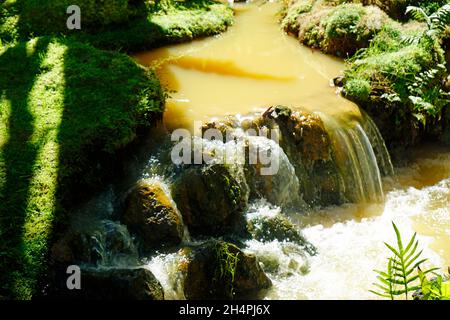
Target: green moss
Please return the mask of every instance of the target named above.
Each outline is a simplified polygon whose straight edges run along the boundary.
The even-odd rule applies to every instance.
[[[220,241],[216,241],[215,244],[216,261],[213,282],[222,286],[225,287],[230,297],[233,297],[234,293],[234,284],[237,265],[239,260],[239,256],[240,250],[234,245],[230,243]],[[235,253],[231,252],[234,251]]]
[[[37,38],[32,40],[3,48],[0,52],[0,256],[0,295],[17,298],[32,298],[39,286],[39,280],[45,273],[46,259],[54,225],[62,216],[63,210],[79,196],[100,188],[105,178],[111,174],[116,153],[132,141],[136,136],[138,128],[149,125],[162,111],[164,98],[158,81],[153,74],[140,67],[128,57],[120,54],[105,52],[69,40],[46,38]]]
[[[113,2],[105,1],[99,9],[92,6],[93,0],[84,0],[80,5],[82,13],[82,30],[68,30],[66,26],[67,15],[66,10],[68,0],[58,0],[56,4],[52,1],[46,3],[44,7],[40,6],[40,1],[31,1],[23,6],[21,0],[3,9],[7,14],[0,18],[0,39],[9,42],[20,39],[27,39],[31,36],[61,33],[74,37],[77,41],[86,42],[96,47],[115,50],[134,51],[158,47],[166,44],[192,40],[196,38],[217,34],[226,30],[233,21],[233,11],[225,5],[211,0],[192,0],[188,1],[176,0],[165,0],[150,4],[142,1],[113,0]]]
[[[296,34],[299,30],[299,26],[297,20],[301,14],[306,13],[311,11],[313,6],[314,0],[300,0],[298,1],[291,1],[289,5],[284,8],[283,17],[281,21],[282,26],[285,31]]]
[[[311,47],[318,48],[327,53],[347,57],[353,55],[357,50],[368,46],[369,42],[381,29],[386,24],[392,23],[386,15],[379,9],[375,7],[366,7],[359,4],[341,4],[336,6],[320,6],[309,13],[303,15],[301,19],[297,20],[299,23],[299,38],[301,42]]]
[[[392,123],[392,140],[398,140],[405,142],[417,134],[411,132],[410,126],[420,128],[426,134],[440,128],[444,110],[448,103],[447,95],[442,88],[442,84],[447,74],[444,64],[444,56],[437,40],[423,38],[419,44],[407,45],[401,42],[401,33],[391,30],[385,30],[377,37],[372,42],[369,48],[360,52],[350,63],[349,68],[346,72],[344,90],[348,98],[357,102],[376,117],[382,117],[385,123]],[[390,141],[394,144],[403,142]],[[404,133],[409,130],[408,135]]]
[[[371,92],[371,85],[369,81],[365,79],[361,79],[355,78],[357,79],[352,79],[347,81],[345,88],[346,88],[346,94],[353,97],[358,100],[364,100],[368,99]]]
[[[241,192],[240,188],[238,184],[232,181],[231,182],[229,177],[225,175],[221,175],[224,183],[224,187],[228,198],[231,202],[233,206],[237,206],[241,200]]]

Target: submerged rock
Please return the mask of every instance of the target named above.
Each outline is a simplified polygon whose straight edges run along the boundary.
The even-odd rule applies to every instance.
[[[92,300],[113,300],[122,299],[145,300],[164,300],[164,293],[161,285],[152,273],[152,272],[145,268],[139,267],[138,268],[116,269],[102,269],[82,270],[81,275],[81,282],[82,290],[75,290],[80,292],[80,298]]]
[[[184,267],[185,271],[184,292],[186,298],[191,300],[206,299],[210,300],[215,299],[243,299],[260,298],[265,289],[270,288],[271,284],[270,280],[262,270],[255,256],[242,252],[239,248],[232,244],[220,241],[209,241],[192,250],[188,255],[186,264]]]
[[[147,179],[139,182],[129,194],[126,200],[126,210],[122,219],[132,232],[138,236],[141,241],[144,250],[149,250],[163,246],[173,246],[178,244],[182,241],[184,229],[182,218],[170,196],[162,183],[156,180]]]
[[[313,255],[317,254],[317,249],[312,244],[306,240],[298,229],[289,220],[289,219],[279,214],[273,216],[253,215],[248,215],[247,229],[251,236],[258,241],[270,241],[277,240],[281,242],[285,241],[292,242],[301,246],[308,254]]]
[[[126,227],[116,222],[108,220],[103,220],[99,221],[91,221],[87,222],[85,228],[79,229],[71,229],[60,239],[53,245],[51,258],[54,263],[61,265],[84,264],[108,266],[127,263],[131,260],[137,260],[137,250]]]
[[[191,234],[194,235],[223,235],[225,232],[235,230],[243,219],[243,213],[247,205],[249,193],[245,179],[232,170],[236,169],[232,165],[215,164],[211,165],[201,165],[186,167],[173,185],[173,192],[175,201]]]

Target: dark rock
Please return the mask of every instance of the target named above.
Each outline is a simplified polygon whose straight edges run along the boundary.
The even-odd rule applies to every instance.
[[[178,244],[182,241],[184,229],[182,218],[170,196],[159,181],[151,180],[141,180],[129,194],[126,201],[126,210],[122,219],[125,224],[129,227],[131,231],[137,235],[141,241],[144,250],[149,250],[163,246],[173,246]]]
[[[343,87],[344,85],[344,81],[345,77],[343,76],[338,76],[333,79],[333,82],[334,86],[339,87]]]
[[[240,177],[233,171],[232,166],[218,164],[212,165],[197,165],[186,168],[174,183],[174,198],[186,224],[189,230],[192,235],[222,235],[226,232],[234,229],[243,219],[243,213],[246,207],[249,195],[248,188],[244,176]]]
[[[102,220],[100,221],[90,221],[82,228],[72,228],[60,239],[53,245],[51,252],[51,258],[54,263],[63,265],[80,264],[85,264],[109,266],[117,264],[123,261],[127,261],[137,259],[137,251],[126,227],[116,222],[109,220]]]
[[[311,206],[321,206],[339,204],[345,201],[342,184],[337,166],[334,162],[332,144],[329,136],[322,121],[318,115],[302,111],[294,111],[287,107],[281,106],[271,107],[262,115],[259,123],[271,128],[278,128],[280,132],[280,145],[289,159],[290,163],[294,166],[296,175],[299,179],[301,196],[306,203]]]
[[[253,255],[243,253],[239,248],[232,244],[220,241],[209,241],[192,250],[188,255],[187,260],[187,264],[184,268],[186,273],[184,285],[184,292],[187,299],[192,300],[205,299],[209,300],[218,299],[244,299],[259,298],[271,285],[271,281],[262,270],[258,262],[257,258]]]
[[[120,269],[108,269],[82,270],[81,275],[81,287],[80,294],[83,299],[94,300],[111,300],[122,299],[145,300],[164,300],[164,294],[162,286],[148,269],[140,268]]]
[[[306,252],[311,255],[315,255],[317,253],[317,249],[305,239],[299,230],[285,217],[279,214],[272,216],[256,216],[248,218],[247,228],[253,238],[260,241],[271,241],[275,240],[293,242],[303,247]]]

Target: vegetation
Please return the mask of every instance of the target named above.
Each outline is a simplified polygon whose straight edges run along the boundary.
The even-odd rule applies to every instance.
[[[420,286],[420,293],[416,295],[418,299],[423,300],[450,300],[450,267],[449,270],[449,274],[445,277],[441,275],[437,275],[434,279],[428,279],[423,271],[419,267],[418,272],[419,276],[421,285]]]
[[[417,44],[424,38],[428,38],[432,39],[435,37],[441,38],[445,30],[450,22],[450,5],[445,5],[429,15],[422,8],[413,6],[409,6],[406,11],[406,14],[410,14],[415,20],[425,22],[427,27],[424,31],[417,35],[413,36],[405,37],[404,40],[406,43],[413,44]]]
[[[285,30],[291,33],[297,34],[301,42],[306,45],[314,48],[318,48],[325,52],[344,57],[352,56],[359,49],[368,46],[370,39],[380,30],[382,26],[388,22],[388,17],[379,9],[375,7],[366,7],[359,4],[346,3],[335,7],[323,6],[313,6],[311,1],[298,1],[286,11],[282,24]]]
[[[395,224],[392,223],[397,239],[396,247],[390,245],[385,243],[386,247],[390,250],[393,255],[388,260],[386,271],[375,271],[379,274],[377,278],[379,282],[374,284],[379,291],[369,290],[374,294],[394,300],[396,297],[401,296],[408,300],[410,293],[421,290],[424,297],[429,298],[444,298],[448,291],[450,282],[443,282],[442,276],[439,276],[436,281],[431,282],[426,279],[426,274],[436,271],[439,268],[431,268],[423,271],[419,268],[428,259],[421,259],[422,251],[418,251],[418,240],[416,240],[416,232],[412,237],[404,248],[400,232]]]
[[[6,47],[0,51],[0,217],[0,243],[1,295],[23,298],[30,298],[35,292],[38,280],[45,270],[47,250],[56,219],[61,219],[63,212],[77,197],[99,188],[112,169],[116,153],[134,140],[140,127],[151,125],[162,111],[164,97],[158,81],[152,73],[140,67],[127,57],[120,54],[105,52],[68,40],[43,37]]]
[[[213,282],[219,282],[227,288],[230,297],[233,297],[234,293],[234,285],[236,270],[239,259],[239,255],[240,251],[232,244],[220,241],[215,242],[216,262],[216,267]],[[229,247],[235,247],[231,249],[237,253],[232,253]]]
[[[74,204],[102,187],[120,160],[120,154],[138,135],[141,129],[152,125],[163,110],[165,96],[155,75],[137,64],[128,57],[117,53],[101,51],[92,47],[130,51],[160,46],[168,43],[190,40],[196,37],[211,35],[223,31],[232,23],[233,11],[224,5],[210,0],[163,0],[159,1],[121,0],[103,1],[81,0],[76,3],[82,10],[81,30],[68,30],[66,9],[72,3],[67,0],[46,1],[28,0],[4,0],[0,5],[0,202],[0,271],[0,297],[30,299],[41,286],[39,282],[45,274],[49,247],[53,240],[55,228],[61,229],[66,214]]]
[[[440,135],[446,122],[445,110],[449,102],[448,95],[443,86],[448,73],[445,64],[445,57],[438,38],[448,17],[443,13],[447,12],[447,6],[432,15],[428,25],[428,29],[424,31],[416,28],[406,29],[390,25],[384,27],[373,39],[368,48],[361,50],[349,60],[349,68],[345,74],[345,81],[344,92],[347,97],[357,102],[372,114],[379,118],[382,117],[385,123],[391,123],[390,129],[382,130],[391,132],[391,138],[387,140],[389,145],[396,143],[414,144],[413,136],[418,136],[417,131],[430,136]],[[408,12],[414,12],[412,8]]]
[[[450,19],[450,5],[445,4],[449,1],[381,0],[342,1],[336,0],[285,0],[286,5],[281,22],[285,30],[298,36],[299,40],[304,44],[331,54],[348,57],[348,66],[345,74],[342,93],[351,100],[357,103],[374,118],[382,133],[390,150],[402,150],[406,147],[418,144],[424,139],[445,141],[450,120],[447,108],[449,104],[449,93],[446,86],[448,73],[446,62],[450,56],[443,51],[449,47],[448,26]],[[404,20],[411,18],[415,20],[403,24],[388,17],[375,6],[385,11],[392,17]]]
[[[233,11],[226,6],[211,0],[196,0],[184,1],[180,0],[142,1],[115,0],[102,2],[99,7],[93,6],[94,0],[84,0],[78,3],[82,11],[82,30],[68,30],[66,26],[68,0],[49,1],[44,4],[40,1],[10,0],[1,6],[0,27],[0,39],[4,42],[8,42],[27,39],[34,36],[54,34],[63,34],[103,49],[134,51],[157,47],[165,44],[191,40],[195,38],[212,35],[222,32],[233,22]]]

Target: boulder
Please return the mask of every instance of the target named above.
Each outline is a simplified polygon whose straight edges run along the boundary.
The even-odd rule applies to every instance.
[[[295,173],[300,183],[300,193],[303,200],[310,206],[322,206],[340,204],[345,201],[342,183],[338,169],[334,161],[332,144],[330,138],[322,121],[319,116],[308,112],[297,110],[294,111],[290,108],[282,106],[270,107],[261,117],[259,121],[259,125],[263,125],[271,129],[276,128],[280,131],[280,139],[279,144],[286,154],[290,162],[295,169]]]
[[[191,300],[208,299],[206,300],[221,299],[245,299],[260,298],[265,289],[271,288],[271,281],[262,270],[257,259],[254,255],[244,253],[239,248],[232,244],[221,241],[209,241],[197,247],[192,249],[187,258],[187,265],[184,267],[185,271],[184,292],[187,299]]]
[[[161,285],[149,269],[141,267],[136,268],[118,269],[103,269],[81,270],[81,290],[75,290],[80,292],[81,298],[91,300],[113,300],[122,299],[145,300],[164,300],[164,293]]]
[[[52,248],[51,261],[57,264],[65,266],[75,264],[110,266],[137,260],[137,251],[132,239],[126,227],[116,222],[109,220],[102,220],[100,221],[92,221],[86,222],[84,228],[71,228],[63,237],[56,241]]]
[[[210,236],[213,235],[222,235],[229,231],[236,231],[243,219],[243,213],[247,205],[249,193],[245,179],[233,165],[214,164],[212,165],[195,165],[189,166],[183,169],[180,175],[176,180],[173,186],[173,193],[175,201],[191,234],[195,236],[202,235]]]
[[[149,179],[139,181],[129,194],[126,200],[126,209],[122,218],[123,223],[127,225],[132,233],[138,237],[142,244],[142,248],[146,251],[165,246],[174,246],[179,244],[183,238],[184,228],[182,218],[168,191],[160,181]]]
[[[289,219],[280,214],[272,216],[254,215],[248,217],[247,224],[247,229],[252,238],[261,241],[272,241],[274,240],[292,242],[297,244],[304,248],[304,249],[308,254],[313,255],[317,254],[317,249],[309,242],[308,242],[297,228]]]

